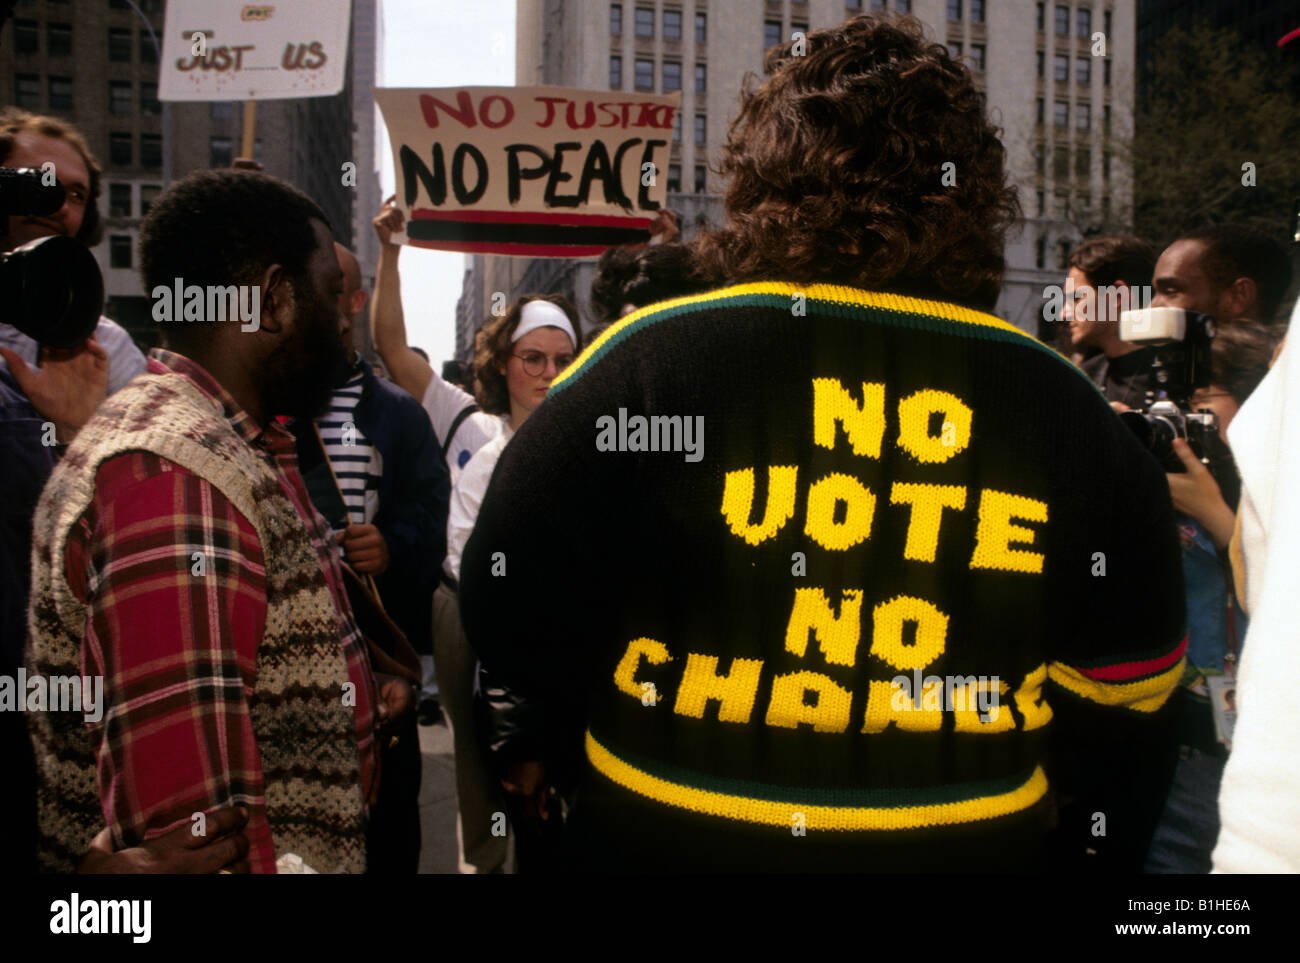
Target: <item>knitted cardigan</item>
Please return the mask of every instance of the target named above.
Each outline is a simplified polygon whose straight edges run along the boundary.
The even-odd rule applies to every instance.
[[[587,726],[551,748],[557,759],[577,743],[587,758],[570,821],[575,849],[584,865],[621,869],[950,871],[1035,868],[1050,824],[1049,750],[1079,749],[1060,770],[1072,795],[1105,814],[1104,837],[1085,822],[1067,826],[1070,853],[1127,846],[1127,860],[1143,848],[1141,818],[1125,753],[1143,740],[1181,675],[1183,606],[1178,546],[1165,476],[1080,371],[1034,338],[998,318],[952,304],[837,286],[753,283],[654,304],[613,325],[562,374],[501,456],[463,557],[461,607],[469,641],[494,678],[545,705],[551,731],[578,706]]]
[[[256,676],[250,707],[264,785],[235,786],[224,804],[257,804],[262,793],[277,857],[292,852],[321,872],[363,872],[365,868],[365,820],[353,711],[341,696],[348,678],[336,608],[307,527],[270,468],[198,387],[180,375],[143,375],[108,400],[75,439],[45,488],[35,516],[28,658],[29,672],[51,675],[80,673],[86,611],[66,582],[64,559],[68,534],[94,498],[96,473],[103,462],[132,449],[153,452],[210,482],[255,526],[265,560],[267,614],[257,653]],[[29,721],[37,761],[40,863],[46,871],[71,872],[104,822],[96,776],[99,729],[85,724],[80,713],[33,712]],[[105,691],[109,714],[114,694]]]

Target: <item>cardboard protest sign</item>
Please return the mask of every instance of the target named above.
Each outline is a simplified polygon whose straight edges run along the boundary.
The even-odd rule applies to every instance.
[[[337,95],[343,88],[347,58],[351,5],[349,0],[277,0],[273,3],[251,4],[233,0],[168,0],[159,77],[159,99],[163,101],[212,101],[278,99]]]
[[[609,246],[648,240],[648,227],[666,199],[668,158],[680,94],[660,95],[545,87],[474,87],[431,89],[375,89],[375,98],[383,113],[393,150],[398,202],[406,216],[405,233],[394,239],[415,246],[455,251],[535,257],[575,257],[601,253]]]

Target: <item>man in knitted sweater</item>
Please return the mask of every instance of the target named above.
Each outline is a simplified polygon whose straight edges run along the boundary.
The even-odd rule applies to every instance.
[[[1165,477],[1078,368],[991,314],[1002,277],[1004,233],[1018,212],[1000,144],[967,68],[921,38],[919,23],[862,17],[768,52],[768,80],[745,94],[721,163],[730,180],[726,226],[697,244],[699,264],[720,289],[640,309],[613,326],[556,380],[546,400],[503,453],[462,560],[462,613],[468,636],[488,672],[551,710],[546,726],[555,759],[578,739],[587,758],[567,829],[576,866],[606,869],[972,871],[1041,869],[1055,806],[1062,807],[1063,852],[1136,867],[1149,833],[1126,786],[1136,761],[1124,747],[1145,744],[1182,672],[1184,646],[1178,549]],[[582,707],[585,733],[559,723]]]
[[[312,418],[323,409],[344,361],[337,296],[343,279],[324,213],[303,194],[265,174],[206,170],[179,181],[153,203],[142,229],[141,256],[144,280],[169,349],[153,351],[147,372],[108,400],[80,431],[43,491],[35,519],[27,675],[49,683],[50,704],[29,716],[38,773],[39,860],[45,870],[71,871],[103,825],[118,849],[187,825],[199,836],[218,807],[247,807],[248,866],[254,872],[275,872],[278,860],[293,853],[317,872],[364,872],[367,803],[377,786],[375,724],[384,708],[349,606],[325,521],[312,508],[295,461],[293,436],[276,422],[277,414]],[[82,676],[82,698],[54,700],[53,679]]]

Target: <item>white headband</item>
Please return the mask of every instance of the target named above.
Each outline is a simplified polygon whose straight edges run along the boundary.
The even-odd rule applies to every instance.
[[[520,319],[512,338],[512,342],[518,342],[523,336],[539,327],[553,326],[566,332],[576,349],[578,340],[568,317],[560,307],[549,301],[537,299],[527,302],[522,309]]]

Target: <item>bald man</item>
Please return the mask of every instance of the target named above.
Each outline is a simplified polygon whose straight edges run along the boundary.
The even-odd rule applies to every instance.
[[[431,425],[421,406],[405,391],[379,378],[355,349],[352,330],[367,300],[357,260],[347,248],[334,244],[344,278],[336,291],[340,312],[340,331],[349,363],[338,373],[329,410],[314,422],[299,420],[293,424],[300,469],[315,507],[329,521],[345,561],[361,575],[373,577],[383,606],[418,651],[431,652],[432,595],[445,552],[445,529],[450,491],[449,473]],[[377,873],[415,873],[421,844],[417,802],[421,764],[414,710],[401,725],[397,743],[383,746],[380,800],[372,812],[367,867]]]

